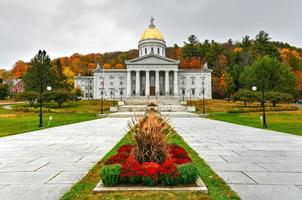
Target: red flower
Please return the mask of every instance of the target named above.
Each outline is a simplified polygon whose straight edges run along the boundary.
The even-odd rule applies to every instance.
[[[140,175],[145,176],[149,176],[154,179],[157,177],[157,174],[160,167],[160,165],[154,162],[146,162],[142,164],[142,172],[144,172]]]
[[[117,150],[119,154],[120,153],[125,152],[129,154],[131,152],[132,148],[132,146],[128,144],[124,145],[123,145]]]
[[[130,156],[129,156],[122,166],[120,176],[123,177],[130,177],[141,176],[143,173],[142,167],[141,166],[137,160],[134,157]]]
[[[108,159],[105,163],[106,165],[115,164],[120,164],[122,165],[129,156],[129,154],[125,152],[121,153],[114,155]]]
[[[173,159],[174,157],[174,162],[177,164],[182,164],[192,162],[191,158],[189,156],[185,150],[181,147],[175,144],[174,144],[170,146],[170,154],[171,152]]]
[[[163,162],[160,166],[159,171],[158,169],[159,173],[159,174],[166,175],[164,174],[169,175],[173,175],[177,174],[177,168],[174,162],[174,160],[172,156],[173,155],[169,155],[165,161],[166,162]]]

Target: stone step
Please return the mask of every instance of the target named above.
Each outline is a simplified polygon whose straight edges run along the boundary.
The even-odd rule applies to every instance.
[[[146,105],[122,105],[124,106],[120,106],[118,109],[118,112],[145,112],[146,110]]]
[[[177,105],[159,105],[158,107],[160,112],[186,112],[187,108],[185,106]]]

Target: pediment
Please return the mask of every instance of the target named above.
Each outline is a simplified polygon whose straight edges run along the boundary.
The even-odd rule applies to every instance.
[[[168,58],[153,54],[151,54],[144,56],[140,57],[130,60],[126,61],[125,63],[128,65],[138,65],[142,64],[146,65],[150,64],[150,65],[154,64],[169,65],[177,65],[179,64],[179,60],[176,60]]]

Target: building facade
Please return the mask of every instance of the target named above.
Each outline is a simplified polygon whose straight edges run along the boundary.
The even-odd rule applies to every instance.
[[[99,65],[94,72],[93,76],[75,76],[75,87],[79,87],[83,93],[83,98],[88,99],[88,98],[99,99],[103,97],[107,99],[128,98],[142,96],[173,96],[185,98],[191,97],[195,99],[202,98],[204,91],[204,97],[208,99],[212,99],[211,76],[211,70],[208,69],[206,63],[200,70],[188,69],[179,69],[180,61],[169,58],[166,57],[166,43],[162,34],[155,26],[153,17],[149,26],[142,34],[138,45],[139,53],[139,57],[131,60],[126,60],[125,63],[126,69],[107,69],[103,70]]]

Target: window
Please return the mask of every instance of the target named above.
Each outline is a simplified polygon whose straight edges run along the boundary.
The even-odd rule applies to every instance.
[[[157,54],[160,54],[160,48],[157,48]]]
[[[114,84],[112,80],[110,83],[111,86]]]
[[[152,46],[151,49],[151,53],[154,53],[154,50]]]
[[[147,54],[147,48],[145,48],[145,54]]]
[[[193,76],[191,77],[192,81],[192,85],[196,84],[195,83],[195,77]]]
[[[123,85],[123,81],[120,81],[120,85],[122,86]]]

